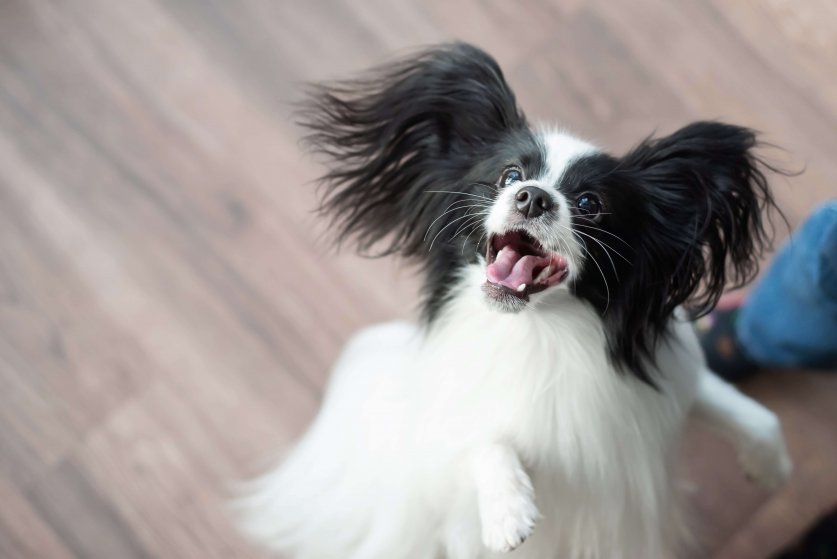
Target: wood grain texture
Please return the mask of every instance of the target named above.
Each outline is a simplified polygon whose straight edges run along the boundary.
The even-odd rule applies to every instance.
[[[126,557],[260,557],[233,529],[225,504],[237,481],[257,471],[299,435],[316,412],[329,367],[349,333],[373,321],[414,315],[416,281],[408,268],[393,260],[366,260],[330,249],[324,225],[315,218],[312,182],[320,168],[300,151],[290,112],[301,82],[343,76],[420,45],[456,38],[472,41],[496,55],[531,119],[558,123],[616,152],[654,131],[664,133],[697,118],[721,118],[754,127],[783,149],[766,152],[775,162],[806,173],[774,183],[780,203],[795,225],[818,203],[837,195],[837,9],[831,0],[722,0],[624,3],[540,0],[390,1],[348,2],[81,0],[74,2],[8,0],[0,4],[0,554],[10,558]],[[696,427],[683,463],[699,489],[692,499],[699,526],[700,556],[763,558],[802,531],[823,508],[837,501],[837,378],[775,372],[746,387],[782,414],[798,469],[793,484],[772,498],[743,482],[728,447]]]

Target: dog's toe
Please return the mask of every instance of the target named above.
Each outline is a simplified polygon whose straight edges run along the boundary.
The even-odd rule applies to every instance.
[[[520,546],[531,534],[539,517],[539,513],[530,496],[524,493],[518,493],[514,495],[508,495],[493,502],[482,510],[482,529],[483,541],[486,547],[493,551],[504,552],[509,552]]]

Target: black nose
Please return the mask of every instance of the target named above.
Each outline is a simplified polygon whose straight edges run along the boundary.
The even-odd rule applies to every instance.
[[[520,189],[516,195],[516,206],[520,213],[527,218],[531,219],[535,218],[552,209],[553,203],[551,196],[543,189],[533,186],[527,186]]]

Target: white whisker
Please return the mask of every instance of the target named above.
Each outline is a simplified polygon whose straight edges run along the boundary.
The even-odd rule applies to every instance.
[[[466,201],[461,200],[454,202],[445,208],[445,211],[434,219],[428,227],[424,237],[422,241],[425,241],[430,232],[433,225],[440,219],[445,215],[451,212],[468,208],[479,207],[487,210],[489,206],[476,203],[472,204],[468,203],[472,201]],[[453,208],[450,207],[457,204],[463,204]]]
[[[599,240],[591,236],[577,231],[577,233],[581,234],[591,239],[595,242],[599,244],[602,248],[609,260],[614,271],[617,281],[619,281],[618,273],[616,269],[615,264],[611,257],[609,253],[602,244]]]
[[[468,196],[484,200],[488,202],[494,202],[491,198],[484,196],[476,194],[464,192],[456,191],[446,191],[426,190],[425,193],[433,193],[453,195]]]
[[[428,252],[432,251],[433,246],[436,240],[441,233],[446,229],[455,223],[462,220],[473,216],[470,214],[466,214],[468,215],[461,216],[453,220],[441,229],[437,233],[432,240],[429,249],[428,247]]]
[[[483,238],[485,238],[488,232],[484,232],[478,239],[476,243],[478,249]],[[470,236],[470,233],[463,242],[461,252],[465,250],[464,249],[465,244]],[[472,232],[473,234],[473,229]]]
[[[472,224],[473,224],[474,220],[468,220],[464,223],[454,232],[453,236],[454,238],[458,236],[460,232]],[[473,218],[475,218],[478,223],[481,217],[488,215],[488,212],[481,212],[474,214],[468,214]]]
[[[582,227],[602,232],[615,238],[621,242],[626,246],[632,250],[634,250],[632,246],[621,238],[621,237],[601,228],[585,224],[573,223],[573,226],[578,227]]]
[[[604,272],[590,252],[582,245],[579,246],[582,248],[599,270],[605,284],[607,300],[605,309],[603,310],[602,315],[603,316],[605,315],[609,307],[610,299],[610,293],[608,284]]]
[[[610,260],[615,272],[616,272],[616,269],[611,258],[607,249],[609,249],[612,251],[624,260],[630,265],[633,263],[615,249],[609,245],[587,233],[580,231],[576,230],[574,231],[570,228],[561,224],[557,224],[560,226],[569,231],[582,235],[591,239],[601,246],[604,251]]]

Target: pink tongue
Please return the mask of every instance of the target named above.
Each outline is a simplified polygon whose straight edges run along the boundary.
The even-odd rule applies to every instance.
[[[487,278],[490,282],[502,285],[516,291],[521,284],[531,285],[534,281],[533,272],[536,266],[548,264],[548,258],[528,255],[522,257],[510,247],[505,247],[498,255],[494,263],[490,264],[486,270]]]

